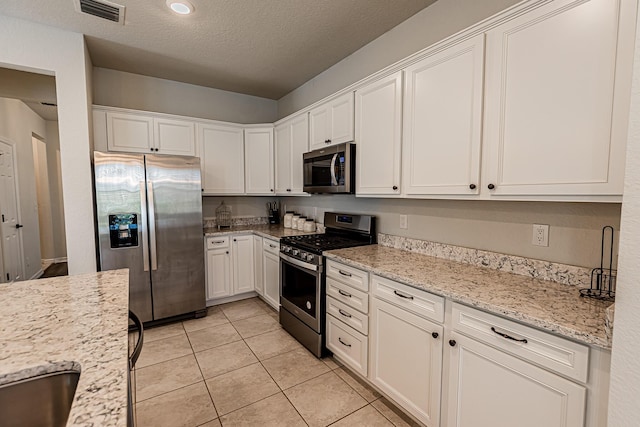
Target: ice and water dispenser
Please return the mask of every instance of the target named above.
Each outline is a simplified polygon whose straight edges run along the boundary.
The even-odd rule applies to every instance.
[[[109,214],[110,244],[111,248],[122,248],[138,246],[138,236],[139,232],[138,223],[138,215],[134,213],[127,213],[123,214]]]

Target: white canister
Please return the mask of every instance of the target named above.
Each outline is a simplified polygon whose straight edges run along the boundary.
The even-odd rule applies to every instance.
[[[284,227],[287,228],[292,228],[292,220],[294,212],[292,211],[287,211],[284,216]]]
[[[303,231],[306,232],[315,232],[316,230],[316,225],[314,220],[312,219],[307,219],[304,224],[304,227]]]
[[[300,216],[297,223],[297,228],[299,231],[303,231],[304,229],[304,224],[306,221],[306,217],[304,216]]]
[[[292,217],[291,224],[291,228],[293,229],[297,229],[298,225],[298,221],[300,217],[300,215],[294,213]]]

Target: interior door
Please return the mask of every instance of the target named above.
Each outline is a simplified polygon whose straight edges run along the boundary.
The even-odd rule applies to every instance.
[[[200,168],[200,160],[195,157],[189,157],[145,155],[147,182],[146,180],[149,217],[150,258],[154,311],[155,320],[205,309],[204,240],[202,229],[202,210]]]
[[[22,249],[19,237],[17,201],[15,182],[15,175],[13,153],[13,146],[0,141],[0,199],[2,250],[2,275],[0,278],[0,282],[9,282],[21,280],[23,275]]]

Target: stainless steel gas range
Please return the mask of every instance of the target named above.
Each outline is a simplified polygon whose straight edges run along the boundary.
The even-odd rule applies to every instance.
[[[281,238],[280,244],[280,324],[317,357],[322,357],[327,351],[325,347],[325,261],[322,251],[372,244],[376,242],[375,216],[327,212],[324,216],[325,234],[314,234]]]

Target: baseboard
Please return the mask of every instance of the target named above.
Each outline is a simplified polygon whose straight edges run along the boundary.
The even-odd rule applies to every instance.
[[[40,278],[44,273],[44,271],[45,270],[41,269],[33,275],[29,280],[32,280]]]
[[[258,295],[255,291],[251,291],[246,293],[236,295],[228,297],[218,298],[220,299],[206,300],[206,307],[228,303],[251,298],[258,296]]]

